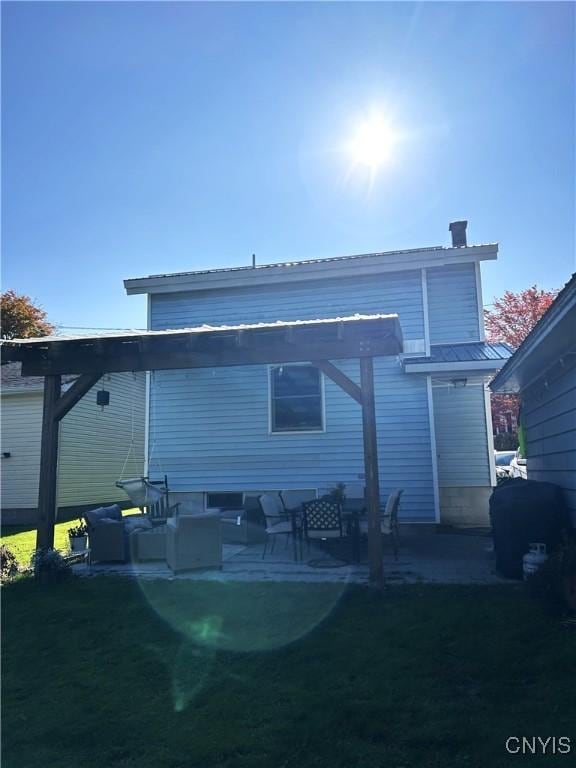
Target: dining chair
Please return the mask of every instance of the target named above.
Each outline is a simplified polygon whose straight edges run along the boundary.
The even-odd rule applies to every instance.
[[[269,538],[271,542],[270,552],[273,552],[277,535],[285,535],[288,543],[289,536],[294,533],[294,528],[290,517],[286,512],[278,496],[270,494],[264,494],[258,497],[258,501],[266,522],[265,531],[266,535],[262,557],[264,559],[267,552]],[[296,555],[296,542],[295,544],[295,557]]]
[[[399,543],[399,533],[398,514],[400,499],[403,493],[403,489],[394,489],[388,497],[385,508],[380,520],[380,526],[381,534],[390,536],[394,556],[396,560],[398,559]],[[366,536],[368,532],[368,524],[367,520],[362,520],[360,526],[361,533]]]
[[[337,540],[343,540],[344,534],[342,519],[342,512],[340,504],[329,499],[323,498],[302,503],[303,512],[302,531],[309,551],[311,541],[327,542]],[[317,563],[324,565],[324,560]]]

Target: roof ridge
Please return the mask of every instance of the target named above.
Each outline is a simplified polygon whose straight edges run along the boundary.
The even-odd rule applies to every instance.
[[[457,247],[451,246],[433,246],[404,249],[396,249],[388,251],[380,251],[339,256],[269,263],[263,264],[228,267],[222,267],[211,269],[179,271],[180,272],[160,273],[137,277],[126,278],[126,280],[138,280],[155,279],[167,277],[178,277],[218,273],[262,270],[277,267],[290,267],[303,266],[341,261],[364,259],[385,256],[444,251],[450,251],[467,250],[497,245],[497,243],[481,243],[477,244]]]

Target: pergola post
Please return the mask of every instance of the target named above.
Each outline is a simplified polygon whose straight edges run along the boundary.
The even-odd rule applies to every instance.
[[[39,484],[38,517],[36,549],[54,548],[54,531],[57,507],[57,480],[59,437],[59,422],[66,414],[89,390],[102,376],[98,374],[82,374],[64,395],[61,394],[61,375],[46,375],[44,382],[43,409]]]
[[[360,358],[360,370],[362,397],[362,415],[364,454],[368,527],[368,553],[370,582],[375,586],[382,587],[384,583],[383,558],[380,512],[380,497],[376,421],[374,388],[373,357]]]
[[[44,383],[43,410],[39,485],[38,518],[36,549],[53,548],[54,542],[54,527],[56,516],[57,492],[57,479],[59,424],[56,414],[57,405],[61,392],[61,375],[46,375]]]

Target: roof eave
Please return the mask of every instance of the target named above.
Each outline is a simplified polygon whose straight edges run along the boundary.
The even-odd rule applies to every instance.
[[[455,248],[419,249],[349,257],[338,257],[333,259],[304,261],[288,264],[268,265],[264,268],[245,268],[196,273],[187,273],[124,279],[124,286],[128,295],[185,292],[248,287],[278,283],[295,282],[376,274],[390,272],[408,271],[425,267],[441,266],[445,264],[477,262],[483,260],[496,260],[499,246],[495,243]]]
[[[573,282],[569,291],[558,297],[527,338],[507,362],[490,385],[493,392],[510,393],[517,393],[544,373],[554,361],[576,348],[574,329],[576,325],[576,282]]]
[[[447,362],[411,363],[409,359],[404,358],[404,369],[406,373],[445,373],[453,372],[457,373],[466,372],[476,372],[481,371],[489,373],[499,371],[507,361],[503,360],[467,361],[463,362]]]

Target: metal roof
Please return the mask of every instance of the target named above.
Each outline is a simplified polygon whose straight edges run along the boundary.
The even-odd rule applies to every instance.
[[[130,279],[155,279],[169,277],[198,276],[219,273],[246,271],[250,272],[280,267],[298,267],[343,261],[357,260],[406,254],[466,250],[498,245],[496,243],[487,243],[459,247],[447,246],[435,246],[358,254],[312,259],[290,261],[233,267],[165,273],[154,274]]]
[[[475,362],[507,361],[515,350],[507,344],[502,342],[471,342],[473,343],[435,345],[431,346],[431,355],[423,357],[411,357],[406,359],[406,364],[441,364]]]
[[[275,330],[292,327],[313,326],[325,324],[354,323],[361,321],[388,320],[398,320],[398,315],[394,313],[386,314],[363,314],[357,313],[349,316],[286,321],[280,320],[254,323],[213,325],[205,324],[198,326],[159,330],[127,330],[113,333],[89,335],[61,335],[37,337],[18,339],[1,340],[0,345],[7,349],[18,346],[24,348],[33,345],[43,345],[54,342],[76,341],[88,343],[95,340],[107,341],[133,339],[144,337],[150,337],[167,336],[186,333],[195,334],[231,333],[239,331],[260,330]]]
[[[45,337],[30,339],[10,339],[2,342],[2,358],[7,362],[23,362],[22,372],[26,376],[58,375],[74,373],[90,375],[125,371],[160,370],[330,360],[395,355],[403,350],[402,332],[397,314],[356,315],[312,320],[281,321],[249,324],[193,327],[94,337]]]

